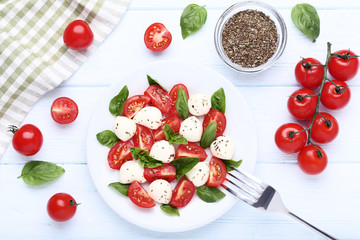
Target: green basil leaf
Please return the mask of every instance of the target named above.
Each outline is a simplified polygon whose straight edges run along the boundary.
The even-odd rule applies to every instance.
[[[220,190],[218,188],[205,186],[204,185],[196,188],[196,192],[199,197],[199,198],[208,203],[211,203],[216,202],[224,198],[226,195]]]
[[[178,179],[185,175],[188,172],[199,162],[199,158],[179,158],[172,161],[171,162],[172,165],[175,166],[176,170],[176,178]]]
[[[223,88],[221,88],[218,90],[212,95],[211,100],[211,104],[212,108],[224,113],[225,113],[226,106],[226,102],[225,93]]]
[[[130,184],[123,184],[119,182],[114,182],[112,183],[111,183],[107,186],[111,187],[119,192],[125,196],[128,196],[128,191]]]
[[[184,145],[188,144],[188,142],[186,138],[184,137],[180,137],[179,139],[179,134],[176,134],[176,137],[168,142],[171,144],[174,144],[172,143],[179,144],[184,144]]]
[[[226,167],[228,173],[229,172],[233,170],[230,166],[237,168],[241,165],[242,161],[242,160],[237,161],[233,160],[225,160],[221,159],[224,163]]]
[[[179,114],[181,119],[183,119],[183,120],[187,118],[189,114],[188,104],[188,100],[187,96],[185,92],[182,88],[179,88],[178,91],[176,102],[176,107],[177,111]]]
[[[165,123],[164,130],[164,131],[166,139],[169,143],[170,144],[176,143],[177,144],[188,144],[188,142],[186,138],[182,137],[179,138],[180,134],[179,133],[175,134],[174,130],[172,129],[170,125],[166,124]]]
[[[174,134],[175,136],[175,133],[173,129],[172,129],[170,125],[166,124],[164,126],[164,133],[167,140],[169,141]]]
[[[139,159],[140,156],[142,152],[143,152],[145,151],[141,149],[136,147],[132,147],[130,150],[131,154],[134,160],[135,158],[135,160]]]
[[[318,37],[320,33],[320,20],[317,12],[315,8],[311,5],[306,3],[301,3],[303,4],[298,4],[294,6],[291,12],[291,17],[293,22],[298,29],[303,33],[309,37],[315,42]]]
[[[160,166],[164,166],[163,165],[162,161],[160,161],[150,156],[149,155],[149,151],[147,150],[143,150],[139,148],[135,147],[132,147],[130,150],[132,156],[135,160],[139,159],[139,163],[142,167],[153,168]]]
[[[124,86],[119,93],[119,94],[112,98],[109,105],[109,110],[111,114],[116,116],[120,116],[123,110],[124,105],[129,95],[129,91],[127,86]]]
[[[105,130],[101,132],[100,132],[96,135],[97,139],[99,142],[101,144],[111,148],[112,147],[118,142],[121,140],[115,135],[115,133],[109,130]]]
[[[203,134],[200,141],[200,146],[205,149],[209,147],[214,140],[216,135],[217,126],[217,122],[215,120],[208,125]]]
[[[162,204],[160,208],[166,213],[170,215],[175,215],[180,216],[180,214],[178,208],[173,206],[169,204]]]
[[[182,34],[182,38],[185,39],[190,35],[191,35],[200,30],[205,23],[207,18],[207,12],[204,6],[200,6],[196,4],[190,4],[183,10],[180,21],[181,30]]]
[[[166,91],[168,90],[159,83],[159,82],[148,75],[147,76],[148,82],[150,86],[153,85],[157,85],[164,89]]]
[[[31,161],[24,165],[21,175],[17,178],[23,178],[23,181],[29,185],[34,186],[38,186],[44,184],[57,178],[61,176],[65,171],[63,168],[52,163],[43,161]]]

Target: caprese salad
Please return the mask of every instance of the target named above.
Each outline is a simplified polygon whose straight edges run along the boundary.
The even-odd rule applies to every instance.
[[[227,172],[231,170],[230,166],[239,167],[242,160],[236,161],[232,159],[234,151],[234,144],[231,138],[223,135],[226,125],[225,109],[226,105],[225,93],[222,87],[209,97],[199,92],[190,96],[186,86],[182,84],[176,84],[169,92],[154,79],[147,75],[149,86],[142,95],[136,95],[129,97],[129,91],[126,85],[110,102],[108,111],[115,116],[113,130],[105,130],[97,134],[98,141],[103,145],[110,147],[107,159],[110,168],[119,170],[119,181],[108,185],[128,197],[138,207],[149,208],[155,207],[157,203],[161,204],[161,209],[168,214],[179,215],[178,209],[187,205],[196,193],[204,202],[217,202],[226,196],[218,187],[225,181]],[[208,158],[207,148],[212,156]]]

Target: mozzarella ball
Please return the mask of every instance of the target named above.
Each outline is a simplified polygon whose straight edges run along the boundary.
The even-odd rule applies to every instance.
[[[123,116],[117,116],[115,119],[114,128],[114,132],[119,139],[123,141],[126,141],[132,138],[134,135],[136,131],[136,124],[133,120]]]
[[[158,179],[158,180],[153,181],[149,186],[147,190],[148,193],[151,198],[155,201],[162,204],[167,204],[170,202],[172,195],[172,189],[170,183],[162,179]]]
[[[187,173],[186,174],[187,179],[189,180],[197,187],[204,185],[207,181],[209,177],[209,168],[210,170],[209,163],[207,162],[199,162]]]
[[[232,159],[234,151],[234,144],[231,138],[224,136],[220,136],[214,140],[211,144],[210,146],[210,150],[213,156],[217,157],[221,159],[228,160]]]
[[[129,184],[135,181],[139,181],[137,182],[142,183],[146,182],[146,180],[143,175],[144,175],[144,168],[141,166],[140,166],[138,162],[134,161],[128,161],[124,163],[123,163],[120,169],[119,174],[119,182],[123,184]]]
[[[209,98],[205,95],[201,94],[196,94],[192,96],[191,96],[188,101],[188,105],[189,111],[192,115],[196,116],[200,116],[204,115],[208,113],[211,107],[211,102]]]
[[[155,142],[152,147],[150,151],[150,156],[156,159],[165,163],[168,163],[175,159],[175,150],[174,146],[167,141],[165,140],[160,140],[162,141]]]
[[[201,122],[194,116],[193,116],[184,120],[181,124],[180,131],[180,135],[184,137],[190,142],[199,142],[201,138],[203,130]]]
[[[161,123],[162,114],[160,110],[158,108],[150,106],[149,106],[141,109],[134,117],[135,124],[136,123],[145,126],[151,129],[156,129],[160,127]]]

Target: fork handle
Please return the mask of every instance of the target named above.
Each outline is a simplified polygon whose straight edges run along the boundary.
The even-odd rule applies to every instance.
[[[288,215],[305,225],[319,233],[320,235],[326,239],[333,240],[338,240],[334,237],[333,237],[330,235],[326,233],[318,228],[307,222],[301,218],[291,212],[287,212]]]

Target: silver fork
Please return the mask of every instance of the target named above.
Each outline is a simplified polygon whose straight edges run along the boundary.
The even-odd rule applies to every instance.
[[[336,240],[336,238],[328,234],[316,227],[302,219],[291,212],[286,208],[278,192],[271,186],[263,182],[255,177],[236,168],[231,167],[234,171],[228,172],[229,175],[227,179],[228,184],[236,188],[232,188],[222,183],[222,187],[226,189],[229,192],[250,205],[258,209],[270,212],[277,212],[285,214],[295,219],[306,226],[314,230],[326,239]]]

